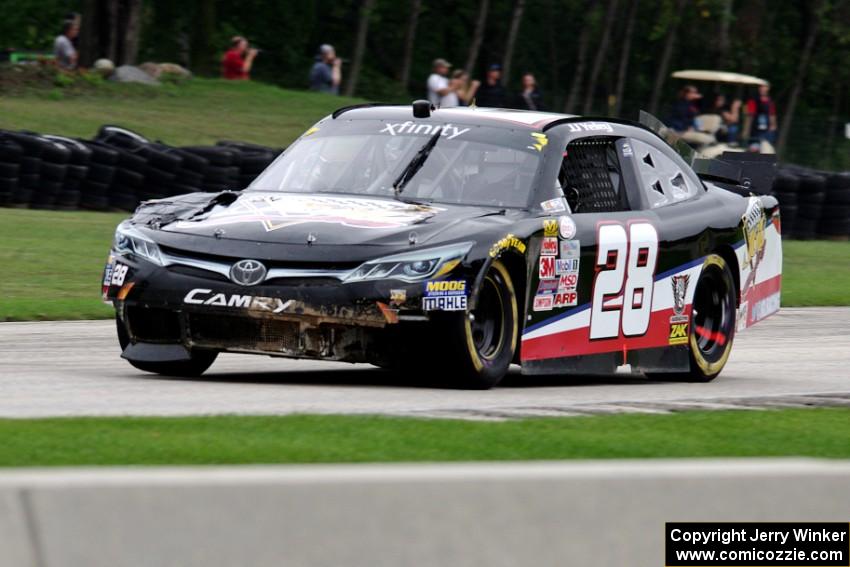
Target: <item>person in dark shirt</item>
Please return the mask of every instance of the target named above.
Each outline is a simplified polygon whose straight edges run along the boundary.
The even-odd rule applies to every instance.
[[[492,64],[488,69],[485,81],[478,89],[475,99],[475,105],[483,107],[505,108],[507,101],[507,94],[505,89],[501,82],[501,66],[497,64]]]
[[[522,90],[517,94],[514,105],[514,108],[533,111],[541,111],[545,110],[542,100],[542,95],[537,85],[535,77],[532,73],[525,73],[522,77]]]
[[[669,125],[686,142],[697,148],[717,142],[714,136],[697,130],[696,118],[701,111],[700,103],[703,96],[693,84],[683,87],[677,100],[673,105]]]
[[[255,58],[258,53],[257,49],[249,47],[248,40],[240,36],[234,36],[231,41],[231,47],[224,55],[222,59],[222,77],[226,79],[235,80],[248,80],[250,77],[250,72]]]
[[[341,70],[342,60],[336,56],[335,50],[333,46],[326,44],[319,46],[319,52],[316,57],[316,61],[310,70],[309,79],[309,86],[311,90],[335,95],[339,94],[339,89],[341,81]]]
[[[745,106],[745,127],[744,132],[748,136],[751,149],[757,151],[763,141],[775,145],[777,130],[777,114],[775,104],[769,93],[770,89],[769,85],[759,85],[758,90],[758,96],[748,100]]]

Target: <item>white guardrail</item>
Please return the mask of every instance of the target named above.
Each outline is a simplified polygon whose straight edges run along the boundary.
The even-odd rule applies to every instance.
[[[850,521],[850,461],[764,460],[701,460],[379,465],[133,468],[9,469],[0,473],[0,565],[13,567],[224,566],[537,566],[560,565],[663,566],[665,521]]]

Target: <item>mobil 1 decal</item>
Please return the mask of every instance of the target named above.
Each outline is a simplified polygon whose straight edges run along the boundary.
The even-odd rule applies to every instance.
[[[659,238],[656,228],[648,222],[643,220],[626,223],[600,223],[597,228],[598,247],[595,265],[596,274],[593,285],[589,336],[591,340],[617,338],[621,333],[625,337],[640,337],[648,332],[651,315],[655,272],[659,246]]]

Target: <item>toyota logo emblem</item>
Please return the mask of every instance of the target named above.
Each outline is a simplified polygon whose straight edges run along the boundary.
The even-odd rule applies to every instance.
[[[230,280],[237,284],[247,286],[252,286],[262,282],[265,279],[267,272],[266,268],[260,261],[245,259],[237,262],[231,267],[230,274]]]

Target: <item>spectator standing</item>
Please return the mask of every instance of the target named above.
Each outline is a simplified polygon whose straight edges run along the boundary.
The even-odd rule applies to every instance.
[[[745,109],[745,133],[748,137],[751,150],[759,146],[766,141],[772,145],[776,143],[777,125],[777,116],[775,104],[769,93],[770,89],[769,85],[759,85],[757,96],[748,100]]]
[[[77,67],[78,55],[73,43],[79,32],[79,25],[73,20],[68,20],[63,23],[62,33],[55,38],[54,43],[54,53],[56,62],[59,67],[66,70],[72,70]]]
[[[694,85],[688,85],[683,87],[677,100],[674,104],[669,122],[670,127],[680,135],[685,142],[698,146],[703,146],[716,142],[714,136],[698,131],[696,127],[696,118],[700,111],[700,103],[702,96]]]
[[[230,50],[226,51],[222,59],[222,77],[226,79],[235,80],[246,80],[250,79],[250,73],[254,60],[258,53],[258,50],[254,48],[249,48],[249,44],[246,38],[240,36],[236,36],[231,39],[231,45]]]
[[[485,80],[478,90],[478,93],[475,99],[475,105],[485,107],[505,108],[507,101],[507,94],[505,89],[501,82],[501,66],[497,64],[491,64],[488,69]]]
[[[468,106],[479,86],[479,81],[473,81],[470,84],[470,77],[463,69],[458,69],[453,72],[448,84],[449,92],[441,98],[440,105],[441,108],[447,108],[461,106]]]
[[[515,108],[524,110],[537,111],[545,110],[542,101],[542,95],[537,85],[535,77],[532,73],[525,73],[521,78],[522,89],[516,98]]]
[[[333,46],[328,44],[322,44],[319,49],[316,60],[309,73],[309,89],[328,94],[338,95],[340,86],[342,79],[342,71],[341,73],[342,60],[336,56],[335,50]]]
[[[437,58],[432,63],[432,72],[427,81],[428,99],[433,106],[440,107],[459,106],[459,100],[451,85],[447,75],[452,64],[441,58]]]

